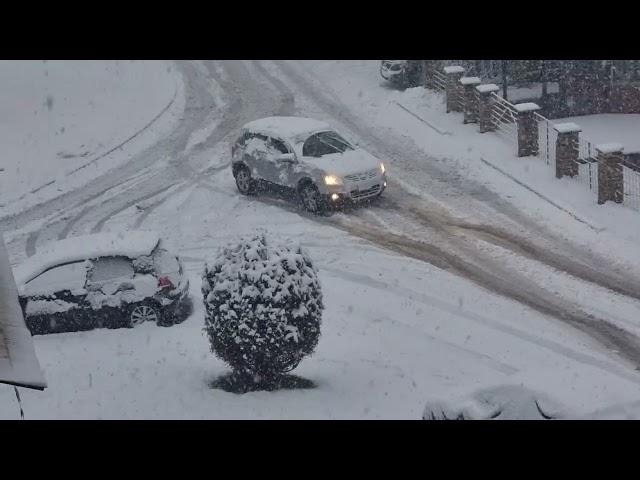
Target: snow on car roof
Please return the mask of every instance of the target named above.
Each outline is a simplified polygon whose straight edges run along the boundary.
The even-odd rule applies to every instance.
[[[48,244],[15,268],[16,283],[20,286],[31,280],[45,271],[53,267],[61,264],[106,256],[124,256],[130,258],[135,258],[142,255],[149,255],[159,243],[160,239],[157,233],[144,231],[135,231],[131,232],[102,233],[72,237]]]
[[[275,135],[289,139],[295,139],[304,135],[326,130],[333,130],[330,125],[324,122],[310,118],[289,116],[274,116],[253,121],[246,124],[243,129],[262,133]]]

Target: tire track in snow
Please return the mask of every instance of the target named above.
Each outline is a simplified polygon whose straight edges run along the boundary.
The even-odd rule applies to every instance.
[[[640,369],[640,339],[630,332],[582,310],[579,306],[567,301],[554,297],[551,293],[525,277],[518,272],[514,272],[498,262],[478,254],[477,250],[456,244],[455,254],[436,246],[384,231],[378,231],[369,224],[357,225],[353,222],[346,222],[342,227],[346,231],[368,240],[374,244],[421,261],[425,261],[437,267],[451,272],[468,279],[488,290],[528,306],[539,312],[561,321],[590,336],[608,350],[614,352],[624,360],[628,362],[636,369]],[[442,244],[451,247],[451,238],[443,237]]]
[[[189,99],[196,99],[188,105],[189,111],[195,113],[188,128],[172,145],[168,166],[156,175],[150,178],[147,184],[143,186],[136,186],[135,190],[134,195],[126,195],[127,199],[123,201],[110,202],[106,213],[100,217],[91,229],[91,233],[98,233],[111,218],[138,203],[158,195],[179,184],[183,178],[180,170],[183,162],[187,161],[185,154],[190,136],[201,124],[209,114],[203,106],[216,104],[211,94],[199,80],[200,76],[193,65],[185,63],[181,71],[185,78],[185,84],[189,86]]]
[[[481,287],[522,304],[550,317],[560,320],[593,339],[636,369],[640,369],[640,338],[621,328],[582,310],[578,305],[555,297],[551,293],[518,272],[510,270],[499,262],[470,247],[456,243],[454,253],[433,243],[427,243],[403,235],[390,233],[384,226],[380,227],[369,221],[364,221],[355,214],[349,217],[345,215],[338,216],[320,217],[305,212],[287,200],[276,195],[252,197],[252,200],[281,208],[312,221],[337,228],[369,242],[374,245],[417,260],[429,263],[437,267],[472,281]],[[437,242],[451,249],[452,239],[443,234]]]
[[[291,91],[281,93],[280,88],[286,88],[282,82],[269,74],[259,62],[252,62],[258,72],[270,82],[280,94],[279,102],[274,104],[269,98],[265,98],[264,91],[250,77],[242,62],[221,62],[227,78],[223,78],[216,70],[212,62],[206,62],[205,66],[212,77],[230,97],[227,107],[222,114],[222,119],[204,141],[198,143],[190,149],[186,147],[170,162],[182,177],[190,182],[175,191],[176,195],[193,182],[216,193],[224,193],[211,184],[203,177],[205,173],[214,175],[229,168],[230,162],[217,166],[209,167],[199,173],[189,162],[190,154],[212,148],[221,142],[244,123],[259,116],[266,116],[274,114],[289,114],[294,107],[294,99]],[[107,222],[114,216],[142,201],[162,193],[162,189],[133,199],[124,205],[114,209],[98,220],[90,232],[96,233],[102,230]],[[136,220],[134,224],[137,228],[172,195],[169,195],[147,207],[141,217]]]
[[[537,246],[534,242],[523,237],[510,234],[503,228],[480,225],[475,230],[482,228],[493,230],[492,239],[498,238],[502,245],[507,248],[506,244],[510,244],[515,253],[525,254],[532,259],[581,279],[633,298],[640,299],[640,279],[629,275],[623,268],[611,270],[611,261],[587,252],[582,248],[573,246],[564,239],[551,232],[545,227],[537,224],[509,203],[499,198],[482,185],[477,184],[475,188],[491,193],[487,197],[483,194],[480,198],[486,202],[491,198],[490,207],[498,213],[530,232],[539,234],[539,238],[546,240],[546,246]],[[325,96],[312,88],[306,80],[289,65],[279,60],[278,66],[314,100],[330,114],[334,114],[360,135],[378,148],[384,149],[386,143],[377,138],[359,124],[358,119],[349,113],[346,106]],[[456,219],[436,205],[431,204],[421,210],[422,216],[426,211],[431,216],[429,226],[439,225],[444,226],[464,223]],[[426,200],[406,192],[397,184],[392,187],[403,195],[402,201],[398,202],[406,212],[414,206],[412,213],[416,213],[415,204],[425,204]],[[404,156],[402,149],[392,152],[392,158],[400,158]],[[429,163],[425,163],[424,167],[430,175],[434,173],[434,168]],[[439,211],[440,215],[433,222],[433,211]]]
[[[248,81],[250,77],[246,69],[239,64],[235,66],[225,62],[221,62],[226,74],[226,79],[217,71],[213,62],[205,62],[205,66],[209,73],[228,95],[229,106],[226,110],[221,121],[209,135],[206,139],[192,147],[192,151],[199,152],[215,146],[236,129],[240,128],[242,124],[253,119],[242,109],[246,103],[255,104],[263,103],[263,92],[254,82]],[[213,192],[227,194],[208,182],[203,176],[207,174],[216,174],[230,167],[230,161],[220,166],[212,166],[200,172],[196,171],[186,159],[176,163],[184,177]],[[149,206],[142,215],[135,223],[136,228],[142,225],[146,218],[171,197],[167,197]],[[294,107],[292,94],[288,97],[281,99],[281,103],[277,110],[280,115]],[[263,67],[254,61],[252,65],[273,84],[273,79]],[[277,109],[268,102],[266,107],[262,106],[257,110],[263,110],[265,117]],[[253,100],[249,102],[243,101],[243,94],[250,96],[253,91]],[[242,85],[246,88],[242,89],[238,85]]]
[[[190,119],[189,115],[184,113],[184,121],[177,123],[174,129],[155,143],[131,158],[116,169],[109,170],[82,187],[67,192],[44,204],[34,206],[4,221],[12,224],[15,228],[32,220],[45,217],[53,212],[57,212],[58,218],[74,207],[69,207],[70,204],[82,204],[88,207],[87,203],[102,196],[105,192],[127,182],[166,157],[167,153],[171,151],[171,145],[174,139],[181,136]],[[25,248],[28,254],[34,252],[38,238],[47,232],[52,240],[60,235],[54,232],[61,222],[57,221],[48,223],[36,232],[32,232]],[[186,112],[192,99],[187,97],[185,107]],[[83,215],[89,214],[94,208],[88,208]],[[79,222],[82,217],[76,216],[73,222]],[[62,225],[63,230],[71,230]],[[180,70],[180,66],[177,64],[176,70]],[[186,84],[184,90],[189,90]],[[96,208],[100,206],[96,203]]]
[[[274,86],[281,96],[281,105],[277,114],[281,116],[291,116],[295,114],[295,96],[291,90],[280,79],[268,72],[266,68],[263,65],[261,61],[254,60],[252,63],[257,70]]]
[[[358,225],[354,222],[338,222],[340,228],[380,246],[451,271],[490,290],[529,306],[542,313],[558,319],[589,335],[608,349],[612,350],[640,370],[640,339],[619,327],[585,312],[572,303],[553,298],[552,294],[520,274],[505,268],[472,246],[464,243],[445,227],[449,224],[455,224],[456,220],[447,213],[441,214],[447,221],[437,217],[432,210],[443,210],[436,205],[430,205],[419,213],[427,212],[431,215],[422,216],[430,228],[442,235],[442,243],[453,252],[400,235],[391,234],[370,224]],[[382,151],[387,151],[384,141],[375,138],[348,113],[345,106],[339,105],[313,88],[310,83],[285,62],[278,61],[278,65],[283,73],[307,95],[328,113],[339,119]],[[630,279],[622,277],[619,282],[614,274],[609,274],[609,269],[590,270],[579,264],[564,261],[563,255],[551,258],[547,255],[542,258],[553,268],[565,268],[606,288],[637,295],[635,288],[630,289],[624,286]],[[544,232],[544,237],[549,237],[557,243],[558,239],[533,223],[519,212],[512,216],[513,206],[503,207],[504,201],[490,206],[531,230]],[[534,256],[537,250],[524,243],[524,249]],[[566,253],[581,257],[583,253],[578,250]],[[416,208],[406,218],[412,221],[411,214],[416,217]],[[408,192],[402,192],[405,200]],[[406,202],[406,207],[411,206],[411,202]],[[638,282],[633,278],[632,285]],[[401,151],[393,154],[402,155]]]
[[[114,200],[89,206],[72,219],[71,225],[66,225],[59,234],[57,238],[65,238],[71,231],[74,226],[90,214],[101,209],[106,209],[106,213],[102,215],[91,229],[93,233],[100,232],[110,218],[133,206],[139,202],[163,193],[183,181],[183,176],[177,173],[175,157],[185,150],[191,134],[209,113],[205,107],[213,102],[211,95],[201,84],[197,75],[188,63],[180,63],[179,70],[184,77],[187,90],[187,104],[184,111],[190,112],[189,120],[182,123],[180,132],[165,141],[168,151],[162,154],[164,158],[170,157],[168,165],[160,171],[152,171],[144,182],[126,189]]]
[[[447,302],[441,299],[427,294],[400,288],[368,276],[331,267],[324,266],[320,269],[345,280],[363,284],[382,291],[391,292],[405,298],[410,293],[410,299],[428,306],[437,308],[447,313],[470,320],[486,327],[517,338],[523,341],[548,350],[554,353],[571,359],[579,363],[589,365],[627,380],[640,385],[640,376],[629,372],[611,363],[574,350],[554,341],[541,338],[512,326],[504,324],[474,312],[462,310],[459,306]],[[450,342],[443,342],[464,351],[468,354],[475,355],[479,360],[489,362],[495,368],[504,373],[511,374],[515,373],[519,370],[512,366],[498,361],[487,355],[470,350]],[[407,328],[416,329],[416,327],[406,324]]]

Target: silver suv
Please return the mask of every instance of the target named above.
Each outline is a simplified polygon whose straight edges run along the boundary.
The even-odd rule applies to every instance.
[[[270,117],[251,122],[243,126],[241,134],[232,147],[232,169],[238,190],[245,195],[255,194],[259,184],[275,185],[295,192],[306,210],[315,213],[320,213],[332,207],[340,206],[347,202],[355,202],[379,197],[387,186],[384,163],[366,151],[350,143],[324,122],[302,117]]]

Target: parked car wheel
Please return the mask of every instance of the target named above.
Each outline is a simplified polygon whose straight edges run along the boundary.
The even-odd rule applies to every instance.
[[[242,166],[238,168],[235,176],[236,184],[239,191],[244,195],[251,195],[255,193],[255,187],[256,183],[254,179],[252,179],[250,170],[246,166]]]
[[[321,214],[326,210],[326,206],[324,200],[316,187],[313,183],[309,182],[302,185],[300,189],[300,197],[302,205],[306,211],[316,214]]]
[[[162,321],[160,310],[157,305],[153,305],[152,303],[145,302],[143,303],[137,303],[130,306],[127,312],[127,321],[126,326],[130,328],[134,328],[147,322],[161,323]]]

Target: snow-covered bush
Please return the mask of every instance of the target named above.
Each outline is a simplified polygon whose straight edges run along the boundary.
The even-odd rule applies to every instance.
[[[205,330],[209,337],[213,353],[230,365],[238,376],[250,379],[255,383],[268,385],[284,373],[294,369],[304,357],[312,353],[319,340],[323,301],[317,271],[308,255],[299,247],[268,241],[264,233],[241,239],[239,243],[222,247],[214,261],[206,264],[203,273],[202,290],[205,308]]]

